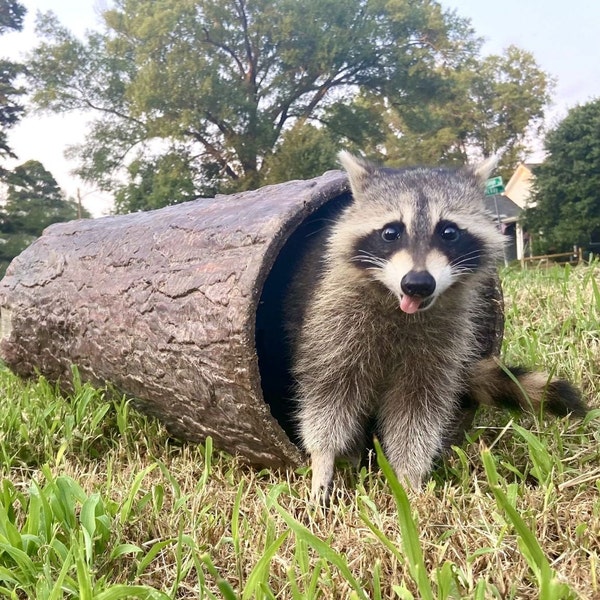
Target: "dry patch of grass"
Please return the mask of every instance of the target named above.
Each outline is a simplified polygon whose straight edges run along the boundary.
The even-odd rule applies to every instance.
[[[71,397],[64,397],[45,381],[25,382],[2,370],[0,409],[2,480],[0,484],[0,597],[109,599],[128,598],[503,598],[600,598],[600,435],[595,412],[583,422],[530,417],[513,421],[510,415],[492,410],[480,413],[471,440],[440,466],[422,493],[405,492],[376,460],[359,471],[343,466],[337,474],[335,500],[329,511],[313,510],[308,503],[308,479],[303,471],[257,471],[207,446],[177,445],[159,424],[134,412],[125,400],[110,400],[104,392],[79,384]],[[600,407],[600,267],[503,273],[507,318],[505,362],[541,367],[581,384],[592,407]]]

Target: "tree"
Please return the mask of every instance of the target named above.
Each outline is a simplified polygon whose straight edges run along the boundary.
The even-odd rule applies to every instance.
[[[140,157],[132,162],[127,168],[130,178],[130,183],[120,188],[115,195],[115,208],[117,213],[135,212],[163,207],[167,198],[169,204],[176,204],[198,198],[194,178],[194,168],[191,160],[184,150],[178,151],[174,149],[166,154],[146,159]],[[205,195],[214,195],[211,190],[206,190]]]
[[[16,158],[8,143],[7,130],[16,124],[24,112],[24,107],[17,101],[24,92],[23,88],[15,87],[15,80],[23,71],[23,65],[4,59],[0,59],[0,159]],[[13,0],[0,0],[0,35],[12,30],[18,31],[22,29],[24,16],[26,11],[24,6]],[[7,172],[4,168],[0,166],[0,178],[4,178]]]
[[[28,65],[37,106],[47,111],[93,110],[97,116],[85,143],[72,152],[82,160],[77,174],[106,190],[117,191],[119,210],[137,210],[189,196],[186,182],[193,181],[196,195],[212,190],[227,192],[253,188],[281,177],[317,175],[313,170],[331,162],[331,145],[362,149],[368,155],[395,163],[414,162],[422,157],[432,162],[464,161],[475,143],[481,154],[516,141],[548,97],[544,79],[536,88],[529,80],[540,71],[517,49],[496,60],[480,60],[481,43],[467,20],[429,0],[202,0],[149,2],[145,0],[115,0],[115,7],[102,13],[107,30],[88,34],[83,42],[71,35],[50,12],[38,22],[38,33],[44,38]],[[156,193],[150,169],[159,154],[169,154],[175,145],[184,156],[187,167],[181,191],[167,185],[169,197]],[[181,164],[167,178],[176,184]],[[320,150],[307,161],[309,148]],[[167,161],[161,166],[166,178]]]
[[[389,2],[382,0],[254,0],[213,0],[148,2],[144,0],[118,0],[114,9],[103,12],[107,33],[90,33],[83,42],[75,38],[49,14],[39,22],[38,31],[46,39],[34,53],[29,65],[38,106],[48,110],[93,109],[99,115],[84,146],[77,151],[82,159],[81,176],[114,190],[117,170],[146,154],[156,140],[183,145],[209,173],[218,172],[221,191],[256,187],[264,180],[265,170],[284,132],[296,123],[317,120],[350,103],[361,90],[416,103],[434,95],[442,81],[436,65],[455,63],[467,43],[452,36],[457,19],[450,19],[437,3],[426,0]]]
[[[90,216],[85,209],[81,209],[75,201],[67,200],[51,173],[38,161],[30,160],[17,167],[6,176],[7,190],[7,198],[0,212],[0,275],[3,275],[10,261],[39,236],[46,227],[54,223]]]
[[[393,105],[387,113],[390,134],[385,145],[385,154],[390,162],[400,165],[422,162],[428,164],[438,162],[463,164],[474,154],[482,158],[501,151],[502,155],[498,173],[508,179],[518,163],[524,159],[528,149],[528,140],[541,133],[544,111],[550,99],[553,82],[537,64],[533,55],[510,45],[501,55],[491,55],[481,59],[473,56],[459,68],[448,74],[449,84],[444,93],[426,103],[415,106]]]
[[[488,156],[499,151],[503,152],[502,162],[505,167],[499,172],[508,179],[519,161],[524,160],[524,155],[527,150],[527,137],[541,135],[543,124],[544,110],[550,100],[554,82],[539,66],[531,53],[521,50],[514,46],[509,46],[501,56],[491,55],[482,62],[482,68],[475,79],[474,92],[474,126],[470,141],[479,148],[484,156]]]
[[[328,129],[304,123],[300,123],[284,132],[279,144],[265,166],[265,183],[279,183],[287,180],[308,179],[331,169],[337,168],[337,158],[338,144],[335,138]]]
[[[534,170],[535,178],[533,198],[534,206],[525,211],[525,225],[535,237],[536,252],[557,251],[569,251],[574,245],[587,246],[593,241],[600,242],[600,99],[572,108],[564,119],[545,138],[546,160]]]

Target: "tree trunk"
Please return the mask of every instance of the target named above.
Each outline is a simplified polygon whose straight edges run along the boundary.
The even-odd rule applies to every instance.
[[[269,466],[295,465],[300,459],[291,423],[290,379],[282,316],[284,293],[305,239],[351,200],[345,175],[335,170],[311,181],[294,181],[253,191],[176,205],[155,211],[54,225],[12,262],[0,286],[0,355],[7,365],[23,377],[40,373],[69,387],[72,364],[78,367],[82,380],[98,385],[109,384],[136,400],[137,407],[159,418],[173,435],[194,442],[212,436],[217,447],[242,456],[254,464]],[[490,313],[482,323],[482,354],[498,354],[502,333],[502,310],[497,282],[490,282]]]

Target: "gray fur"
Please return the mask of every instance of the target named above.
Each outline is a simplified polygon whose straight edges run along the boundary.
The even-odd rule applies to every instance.
[[[354,200],[333,224],[315,237],[290,288],[287,307],[298,408],[297,420],[303,447],[312,456],[312,497],[328,499],[331,490],[335,457],[358,455],[365,444],[365,423],[373,416],[386,456],[401,480],[418,487],[431,470],[433,460],[441,453],[449,430],[458,419],[460,394],[464,394],[478,362],[475,317],[484,301],[483,289],[502,252],[503,238],[482,207],[482,186],[487,173],[468,169],[454,171],[438,169],[392,170],[377,168],[344,152],[339,157],[348,173]],[[367,268],[358,266],[353,251],[357,239],[395,220],[407,224],[406,250],[384,261],[373,258]],[[480,260],[476,270],[461,269],[461,259],[451,262],[440,252],[430,250],[435,228],[440,221],[451,221],[481,241]],[[437,283],[432,304],[410,315],[399,308],[403,293],[399,279],[404,271],[430,269]]]

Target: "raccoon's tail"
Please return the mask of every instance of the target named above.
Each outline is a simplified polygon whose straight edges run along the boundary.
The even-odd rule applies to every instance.
[[[565,416],[569,414],[581,417],[585,416],[588,410],[582,398],[580,390],[567,381],[549,376],[545,373],[528,371],[518,367],[501,367],[495,359],[490,358],[482,360],[476,364],[470,382],[470,394],[473,399],[482,404],[537,413],[542,407],[558,416]]]

